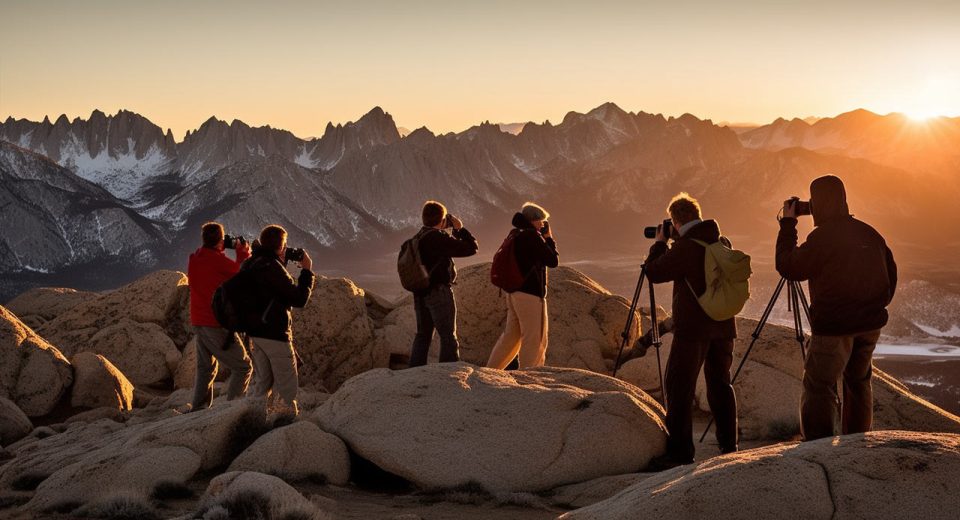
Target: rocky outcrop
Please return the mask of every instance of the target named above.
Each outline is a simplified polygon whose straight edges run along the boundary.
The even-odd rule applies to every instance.
[[[28,290],[8,302],[7,308],[26,323],[35,328],[53,319],[78,304],[95,297],[95,293],[67,288],[42,287]]]
[[[179,350],[187,340],[184,330],[183,309],[186,304],[187,279],[183,273],[172,271],[157,271],[117,290],[99,295],[91,300],[80,303],[47,323],[38,332],[69,356],[86,351],[100,354],[110,360],[136,385],[156,384],[170,378],[178,365],[180,354]],[[171,337],[181,338],[184,343],[178,345]]]
[[[603,519],[608,520],[637,518],[640,511],[644,517],[682,520],[707,515],[728,519],[799,518],[952,518],[960,506],[960,496],[956,492],[955,479],[960,470],[960,435],[894,431],[879,431],[805,443],[786,443],[714,458],[696,465],[685,466],[651,477],[610,499],[561,516],[565,520]]]
[[[51,411],[73,382],[73,370],[70,364],[58,349],[39,336],[4,307],[0,306],[0,396],[12,400],[27,416],[34,417],[43,416]]]
[[[351,379],[319,408],[316,416],[322,428],[342,438],[359,455],[425,489],[452,488],[473,483],[492,491],[542,491],[563,484],[640,470],[666,447],[661,408],[649,396],[618,380],[582,370],[543,368],[511,372],[476,367],[463,363],[430,365],[402,371],[373,370]]]
[[[571,268],[551,269],[548,302],[549,326],[549,346],[546,365],[586,369],[601,373],[611,373],[620,346],[621,336],[629,308],[629,302],[623,298],[612,294],[587,276]],[[460,341],[462,360],[484,366],[494,345],[502,332],[506,314],[505,301],[499,290],[489,282],[489,262],[466,267],[460,270],[455,294],[458,309],[458,337]],[[384,319],[383,326],[378,332],[378,339],[390,353],[400,357],[409,355],[410,346],[416,329],[412,298],[408,298]],[[635,325],[630,334],[630,346],[639,334],[641,322],[635,319]],[[639,314],[644,330],[649,329],[649,320],[642,309]],[[432,360],[436,359],[438,348],[436,338],[431,348]]]
[[[0,396],[0,446],[7,446],[19,440],[29,434],[33,429],[33,425],[27,416],[12,401]]]
[[[78,408],[95,408],[108,407],[118,410],[130,410],[133,406],[134,385],[109,360],[100,355],[89,352],[80,352],[70,360],[75,372],[75,379],[71,392],[71,406]]]
[[[341,278],[318,278],[309,303],[302,309],[295,310],[293,323],[294,343],[305,365],[301,368],[301,385],[333,391],[349,378],[371,369],[388,366],[389,355],[380,343],[374,342],[374,323],[368,315],[364,291],[349,280]]]
[[[223,467],[265,430],[264,410],[244,402],[231,402],[203,411],[158,419],[142,423],[121,423],[105,420],[73,426],[65,431],[15,448],[15,458],[0,468],[0,487],[8,487],[14,482],[28,478],[40,482],[35,494],[26,507],[34,511],[43,511],[69,504],[81,505],[104,498],[107,493],[125,492],[133,496],[148,497],[160,483],[183,484],[198,472]]]
[[[235,459],[227,471],[253,471],[277,476],[286,481],[296,481],[309,479],[336,485],[346,485],[350,476],[350,461],[346,446],[339,438],[323,431],[312,422],[300,421],[291,425],[275,429],[261,437]]]
[[[115,324],[105,327],[93,335],[87,344],[83,345],[78,351],[100,354],[113,361],[120,370],[136,385],[155,385],[166,381],[171,378],[180,360],[181,354],[174,343],[164,332],[162,328],[154,323],[140,323],[124,318]]]

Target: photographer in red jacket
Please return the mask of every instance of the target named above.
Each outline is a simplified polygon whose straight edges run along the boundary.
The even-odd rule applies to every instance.
[[[193,411],[210,407],[213,399],[213,384],[219,363],[223,363],[230,371],[226,399],[231,400],[242,396],[246,390],[252,373],[251,361],[242,343],[236,334],[231,334],[219,324],[214,316],[211,305],[214,293],[221,284],[238,272],[243,261],[250,257],[250,246],[242,239],[233,239],[227,246],[235,247],[235,260],[230,260],[225,254],[224,229],[220,223],[210,222],[202,226],[202,246],[189,256],[188,267],[191,323],[196,334],[196,355],[197,361],[196,376],[192,401],[186,411]]]

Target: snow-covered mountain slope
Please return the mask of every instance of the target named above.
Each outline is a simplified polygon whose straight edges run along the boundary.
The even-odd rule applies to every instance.
[[[166,132],[140,115],[127,111],[121,111],[110,117],[99,111],[94,111],[88,120],[76,119],[70,121],[63,115],[53,123],[46,119],[39,123],[9,118],[0,125],[0,140],[7,141],[45,156],[79,176],[102,187],[118,198],[134,203],[141,202],[140,191],[145,182],[169,171],[176,157],[176,144],[170,131]]]
[[[11,144],[0,141],[0,272],[53,272],[68,266],[88,263],[106,259],[114,259],[148,266],[155,262],[155,247],[168,241],[161,227],[139,215],[104,190],[81,178],[46,158]]]

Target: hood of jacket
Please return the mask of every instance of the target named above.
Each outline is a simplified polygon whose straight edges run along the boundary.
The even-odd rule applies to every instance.
[[[702,221],[691,228],[684,234],[682,238],[686,238],[700,240],[709,244],[718,241],[721,235],[719,227],[716,221],[711,219]]]
[[[811,210],[815,227],[827,222],[849,216],[849,211],[846,199],[845,188],[841,179],[833,175],[826,175],[816,179],[810,184],[811,202]]]

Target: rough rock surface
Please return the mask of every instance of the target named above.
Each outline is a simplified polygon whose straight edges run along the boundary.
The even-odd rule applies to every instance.
[[[231,471],[218,476],[211,480],[202,499],[202,510],[205,510],[204,518],[307,518],[322,519],[331,518],[327,515],[320,515],[315,505],[287,483],[275,476],[254,472]],[[241,509],[233,505],[241,503],[246,505]],[[257,511],[250,511],[251,507]]]
[[[109,407],[119,410],[130,410],[133,405],[134,385],[109,360],[100,355],[89,352],[80,352],[70,360],[74,368],[75,378],[71,393],[71,406],[78,408],[92,408]]]
[[[99,294],[74,306],[43,325],[37,332],[69,356],[89,348],[90,340],[99,332],[108,327],[117,325],[124,319],[142,324],[153,323],[179,347],[183,347],[188,338],[185,331],[189,322],[184,320],[184,308],[188,299],[187,276],[181,272],[161,270],[152,273],[114,291]],[[117,360],[107,355],[109,359],[120,365]]]
[[[380,343],[374,341],[374,325],[367,312],[367,306],[363,290],[347,279],[318,277],[310,302],[302,309],[294,310],[293,317],[294,343],[305,365],[301,368],[301,385],[333,391],[349,378],[371,369],[388,366],[389,354]]]
[[[33,429],[33,425],[27,416],[12,401],[0,396],[0,446],[7,446],[13,443],[28,435]]]
[[[626,489],[635,485],[656,474],[654,473],[632,473],[620,475],[606,476],[584,482],[562,486],[548,492],[545,496],[555,505],[568,508],[581,508],[610,498]]]
[[[569,483],[639,470],[666,448],[661,408],[647,395],[620,380],[577,369],[543,368],[511,372],[476,367],[463,363],[431,365],[403,371],[374,370],[351,379],[317,410],[317,418],[322,428],[342,438],[356,453],[388,471],[401,476],[426,489],[449,488],[475,483],[491,491],[541,491]]]
[[[59,350],[34,332],[3,306],[0,306],[0,397],[6,397],[15,403],[27,416],[34,417],[45,415],[51,411],[73,382],[73,370],[69,363]]]
[[[117,323],[107,326],[93,335],[87,344],[80,347],[76,352],[91,352],[100,354],[109,359],[136,385],[156,385],[171,378],[181,358],[181,354],[172,340],[166,335],[161,327],[154,323],[139,323],[123,317]]]
[[[0,489],[27,476],[41,481],[34,496],[27,506],[32,511],[44,511],[65,504],[82,504],[102,499],[109,493],[124,492],[136,496],[147,497],[159,483],[182,483],[191,478],[199,471],[209,471],[227,464],[265,429],[264,410],[241,401],[220,404],[208,410],[182,415],[175,415],[143,423],[128,422],[123,424],[108,420],[73,425],[64,432],[13,448],[16,457],[0,468]]]
[[[960,509],[960,495],[956,491],[956,477],[960,472],[960,435],[895,431],[878,431],[804,443],[786,443],[714,458],[696,465],[685,466],[656,475],[607,500],[562,516],[566,520],[602,519],[606,520],[644,518],[673,519],[682,520],[707,516],[734,519],[780,518],[789,519],[870,518],[953,518]]]
[[[40,325],[55,318],[66,311],[80,303],[95,297],[96,293],[66,288],[43,287],[31,289],[17,296],[7,304],[8,309],[25,322],[31,322]]]
[[[339,438],[323,431],[313,423],[306,421],[299,421],[293,424],[273,430],[258,439],[234,460],[227,471],[253,471],[277,476],[287,481],[295,481],[307,479],[315,479],[337,485],[346,485],[350,476],[350,461],[346,446]]]
[[[547,365],[586,369],[601,373],[610,373],[616,358],[629,308],[629,301],[613,294],[582,273],[566,267],[549,270],[550,281],[548,297],[549,331],[549,348],[547,354]],[[489,262],[465,267],[459,271],[455,293],[458,309],[458,330],[462,359],[475,364],[484,365],[503,328],[506,312],[504,297],[489,281]],[[412,299],[408,297],[384,319],[383,326],[378,332],[378,339],[390,353],[399,357],[408,356],[411,343],[416,330]],[[630,334],[630,346],[640,331],[640,320],[634,320],[635,325]],[[638,317],[643,319],[643,329],[647,330],[650,322],[642,308]],[[431,348],[432,359],[436,359],[438,339],[434,337],[434,344]]]

